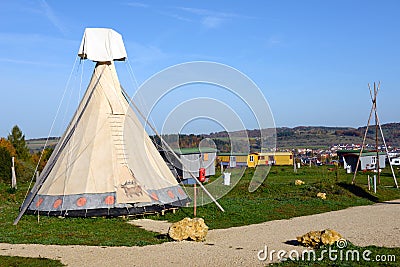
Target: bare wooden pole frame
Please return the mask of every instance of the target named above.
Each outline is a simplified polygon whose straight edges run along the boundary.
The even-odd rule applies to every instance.
[[[372,105],[369,116],[366,129],[364,135],[362,144],[357,162],[356,167],[352,181],[354,185],[360,161],[361,156],[365,145],[366,138],[371,120],[372,114],[374,111],[375,119],[375,145],[377,156],[377,162],[376,167],[377,165],[378,180],[380,184],[379,163],[378,138],[378,128],[380,132],[385,148],[386,156],[388,157],[391,170],[396,187],[399,188],[398,184],[392,164],[391,164],[387,147],[383,132],[378,115],[376,102],[378,93],[380,88],[380,81],[377,87],[374,81],[374,91],[372,95],[372,90],[370,84],[368,84],[368,88],[369,88]]]

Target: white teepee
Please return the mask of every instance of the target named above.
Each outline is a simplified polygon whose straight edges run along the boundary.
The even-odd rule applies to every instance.
[[[36,183],[22,205],[20,213],[15,222],[16,224],[25,212],[31,213],[38,212],[44,214],[60,216],[98,216],[109,215],[114,216],[140,213],[156,210],[162,210],[173,205],[177,206],[185,204],[189,199],[178,183],[155,147],[129,104],[128,99],[121,88],[114,65],[114,60],[123,60],[127,57],[121,35],[111,29],[95,28],[85,29],[85,33],[78,54],[82,59],[89,59],[95,61],[96,65],[89,85],[77,110]]]

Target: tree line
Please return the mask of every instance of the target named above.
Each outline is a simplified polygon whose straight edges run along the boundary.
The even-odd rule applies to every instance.
[[[0,182],[3,183],[11,184],[11,176],[12,158],[14,157],[16,173],[18,182],[24,182],[30,180],[35,174],[36,167],[38,172],[42,171],[52,152],[53,148],[46,148],[43,152],[31,153],[26,143],[25,136],[19,127],[15,124],[7,138],[3,137],[0,138]]]

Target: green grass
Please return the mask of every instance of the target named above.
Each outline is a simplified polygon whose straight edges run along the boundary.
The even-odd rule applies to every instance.
[[[342,209],[353,206],[368,205],[376,202],[394,199],[400,199],[400,190],[391,187],[394,183],[387,169],[382,175],[381,184],[376,195],[366,189],[366,174],[357,175],[357,185],[351,185],[352,174],[347,174],[341,169],[337,171],[329,171],[327,166],[315,167],[302,167],[294,174],[292,167],[284,167],[274,166],[265,181],[255,193],[248,193],[248,186],[254,170],[249,168],[237,186],[219,201],[226,211],[222,213],[213,203],[197,208],[197,216],[204,218],[207,225],[212,229],[233,227],[280,219],[284,219]],[[0,184],[0,242],[11,243],[30,243],[72,245],[118,246],[142,246],[170,241],[167,237],[150,232],[126,223],[126,219],[120,218],[63,218],[27,215],[23,216],[17,226],[12,225],[24,196],[27,184],[20,184],[17,192],[10,192],[8,185]],[[148,216],[152,218],[172,221],[177,221],[185,217],[193,217],[193,208],[181,208],[175,214],[168,213],[164,216]],[[327,192],[327,200],[322,200],[315,196],[319,192]],[[302,179],[307,184],[300,186],[294,186],[294,179]]]
[[[286,256],[287,260],[277,263],[270,264],[270,266],[283,266],[287,267],[296,266],[344,266],[397,266],[400,259],[400,248],[391,248],[371,246],[363,247],[356,246],[349,242],[348,242],[346,247],[342,249],[339,248],[335,245],[320,248],[315,250],[315,261],[312,256],[309,260],[306,253],[304,259],[301,258],[301,252],[299,256],[299,260],[291,260]],[[357,252],[354,251],[358,251],[359,258],[357,262]],[[296,255],[292,253],[292,258],[296,258]],[[331,258],[329,255],[329,250],[331,250]],[[368,250],[372,253],[367,252],[365,252]],[[352,251],[354,252],[347,252]]]
[[[38,217],[33,215],[24,215],[18,224],[14,227],[13,222],[17,215],[19,207],[23,199],[27,185],[21,184],[16,192],[10,192],[8,185],[0,184],[0,242],[7,243],[28,243],[70,245],[118,246],[141,246],[161,243],[169,240],[166,237],[160,236],[156,233],[146,231],[130,224],[126,223],[126,219],[120,218],[63,218],[42,216]]]
[[[14,267],[51,267],[66,266],[62,264],[61,263],[61,262],[57,260],[53,260],[44,258],[31,258],[23,257],[5,256],[1,256],[0,254],[0,266]]]
[[[342,209],[353,206],[366,205],[393,199],[400,199],[400,190],[393,187],[394,183],[388,168],[381,174],[381,183],[376,194],[367,189],[367,173],[361,173],[357,176],[356,185],[351,185],[352,174],[346,174],[343,169],[328,171],[333,166],[309,167],[302,167],[294,174],[292,167],[282,167],[274,166],[265,181],[255,193],[248,193],[248,186],[254,170],[249,168],[237,186],[218,202],[224,207],[225,212],[219,211],[215,204],[208,204],[197,208],[197,217],[203,217],[211,229],[224,228],[246,225],[279,219],[284,219]],[[19,189],[15,191],[10,190],[8,185],[0,183],[0,242],[7,243],[29,243],[71,245],[118,246],[142,246],[170,241],[167,237],[146,231],[127,223],[125,218],[61,218],[41,216],[24,215],[17,226],[12,225],[27,188],[27,184],[19,184]],[[0,256],[0,266],[60,266],[61,262],[52,260]],[[193,217],[193,208],[181,208],[175,214],[169,213],[164,216],[152,216],[150,218],[177,221],[185,217]],[[374,254],[399,255],[399,248],[392,249],[386,248],[369,247]],[[314,265],[309,262],[284,262],[284,266],[301,266]],[[327,200],[322,200],[315,196],[319,192],[327,192]],[[306,183],[301,186],[294,186],[294,179],[302,179]],[[353,266],[355,263],[345,263],[341,262],[342,266]],[[321,264],[333,265],[328,261]]]
[[[283,167],[273,166],[265,182],[253,193],[248,193],[248,188],[254,169],[246,170],[245,175],[232,191],[218,201],[226,211],[221,213],[215,204],[197,207],[197,216],[203,218],[210,229],[226,228],[264,222],[274,220],[283,219],[343,209],[352,206],[369,205],[377,202],[400,198],[400,190],[393,187],[394,183],[388,169],[381,174],[381,183],[376,194],[367,190],[367,174],[361,173],[357,175],[356,185],[351,185],[353,174],[347,174],[341,169],[334,171],[328,171],[333,166],[305,167],[298,169],[297,173],[293,173],[293,168],[288,166]],[[166,219],[172,222],[177,221],[185,217],[193,217],[193,208],[182,208],[177,212],[168,214],[164,217],[153,217],[157,219]],[[316,197],[317,192],[323,192],[327,194],[327,199],[323,200]],[[296,179],[302,179],[306,184],[299,186],[293,185]]]

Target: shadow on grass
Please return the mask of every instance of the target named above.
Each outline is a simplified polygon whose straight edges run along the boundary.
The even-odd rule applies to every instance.
[[[361,187],[354,184],[350,184],[342,182],[341,182],[337,184],[339,186],[355,195],[356,196],[366,199],[376,203],[380,200],[376,197],[367,192],[362,188]]]

